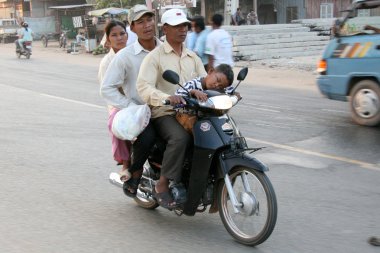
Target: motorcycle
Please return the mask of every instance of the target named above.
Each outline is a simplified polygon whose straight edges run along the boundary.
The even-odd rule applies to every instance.
[[[18,44],[18,41],[16,41],[16,54],[19,59],[22,55],[25,56],[29,60],[32,53],[32,41],[27,41],[23,42],[23,46],[22,50]]]
[[[192,158],[186,159],[183,166],[182,184],[170,185],[171,192],[176,203],[181,203],[172,210],[178,215],[184,214],[191,216],[198,212],[203,212],[210,206],[209,213],[219,212],[220,217],[226,229],[234,239],[243,244],[253,246],[263,243],[271,234],[274,229],[277,218],[277,202],[275,192],[269,179],[265,173],[269,168],[250,154],[262,148],[248,148],[247,144],[232,117],[228,115],[228,111],[241,100],[236,96],[223,94],[216,91],[206,90],[208,97],[207,102],[201,102],[191,96],[185,97],[186,104],[181,107],[196,114],[197,118],[192,130],[194,142],[192,154]],[[165,147],[164,143],[158,142],[153,149],[150,156],[145,164],[135,201],[140,206],[147,209],[156,209],[159,205],[153,195],[153,190],[159,177],[162,158]],[[179,83],[179,76],[171,70],[163,72],[163,78],[169,82],[182,87]],[[239,73],[237,78],[239,82],[234,88],[233,93],[246,76],[249,70],[245,67]],[[110,173],[110,182],[121,187],[120,176],[116,173]],[[164,104],[170,104],[167,100]]]

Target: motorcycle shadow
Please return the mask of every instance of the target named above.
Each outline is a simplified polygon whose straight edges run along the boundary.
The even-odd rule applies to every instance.
[[[227,242],[233,242],[233,245],[237,245],[240,247],[247,248],[233,240],[225,230],[218,214],[210,215],[207,210],[205,213],[198,213],[192,217],[184,215],[180,217],[176,216],[173,212],[167,212],[167,210],[160,207],[154,210],[148,210],[140,207],[129,201],[129,206],[128,210],[124,209],[120,214],[118,226],[127,229],[133,224],[134,227],[142,232],[146,238],[152,238],[159,237],[161,241],[169,240],[167,244],[171,245],[172,237],[181,238],[186,241],[191,241],[199,243],[204,242],[207,246],[220,244],[222,241]],[[126,216],[130,217],[134,217],[133,221],[129,221],[125,219]]]

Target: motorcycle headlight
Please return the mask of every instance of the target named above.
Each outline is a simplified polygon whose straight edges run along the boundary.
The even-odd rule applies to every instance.
[[[210,108],[218,110],[226,110],[230,109],[233,105],[231,98],[227,95],[218,95],[220,96],[216,96],[208,98],[206,102],[201,102],[198,104],[202,107]]]

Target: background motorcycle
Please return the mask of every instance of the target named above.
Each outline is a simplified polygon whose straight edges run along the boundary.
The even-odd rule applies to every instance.
[[[193,215],[197,212],[204,212],[209,205],[209,213],[218,212],[227,231],[240,243],[253,246],[264,242],[271,234],[275,226],[277,217],[277,204],[275,192],[269,179],[266,175],[267,167],[249,154],[261,148],[248,148],[247,144],[233,120],[227,113],[240,100],[235,96],[231,96],[214,91],[205,91],[208,95],[208,100],[204,103],[190,97],[185,97],[186,103],[183,107],[196,113],[197,119],[193,127],[194,146],[191,159],[186,159],[184,163],[182,181],[181,185],[171,185],[170,189],[176,202],[181,204],[173,210],[177,214]],[[162,158],[166,144],[158,142],[145,165],[143,174],[135,200],[139,206],[148,209],[156,209],[159,205],[153,196],[152,192],[159,177]],[[168,70],[163,73],[164,79],[174,84],[179,84],[179,77],[175,72]],[[239,73],[237,78],[239,82],[235,87],[234,91],[247,74],[248,69],[244,67]],[[111,183],[122,186],[117,173],[111,173],[110,178]]]
[[[19,46],[17,47],[16,45],[16,54],[19,59],[22,55],[24,56],[28,59],[30,58],[32,51],[32,41],[26,41],[24,42],[23,43],[23,51]],[[16,43],[18,43],[17,40]]]

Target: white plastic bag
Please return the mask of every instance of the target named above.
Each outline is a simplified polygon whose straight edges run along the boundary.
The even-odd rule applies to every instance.
[[[116,113],[112,123],[112,131],[114,135],[118,138],[122,140],[128,140],[132,141],[136,140],[137,136],[143,131],[148,124],[151,116],[151,112],[149,106],[145,104],[146,105],[137,105],[132,103],[126,108],[124,108]]]

